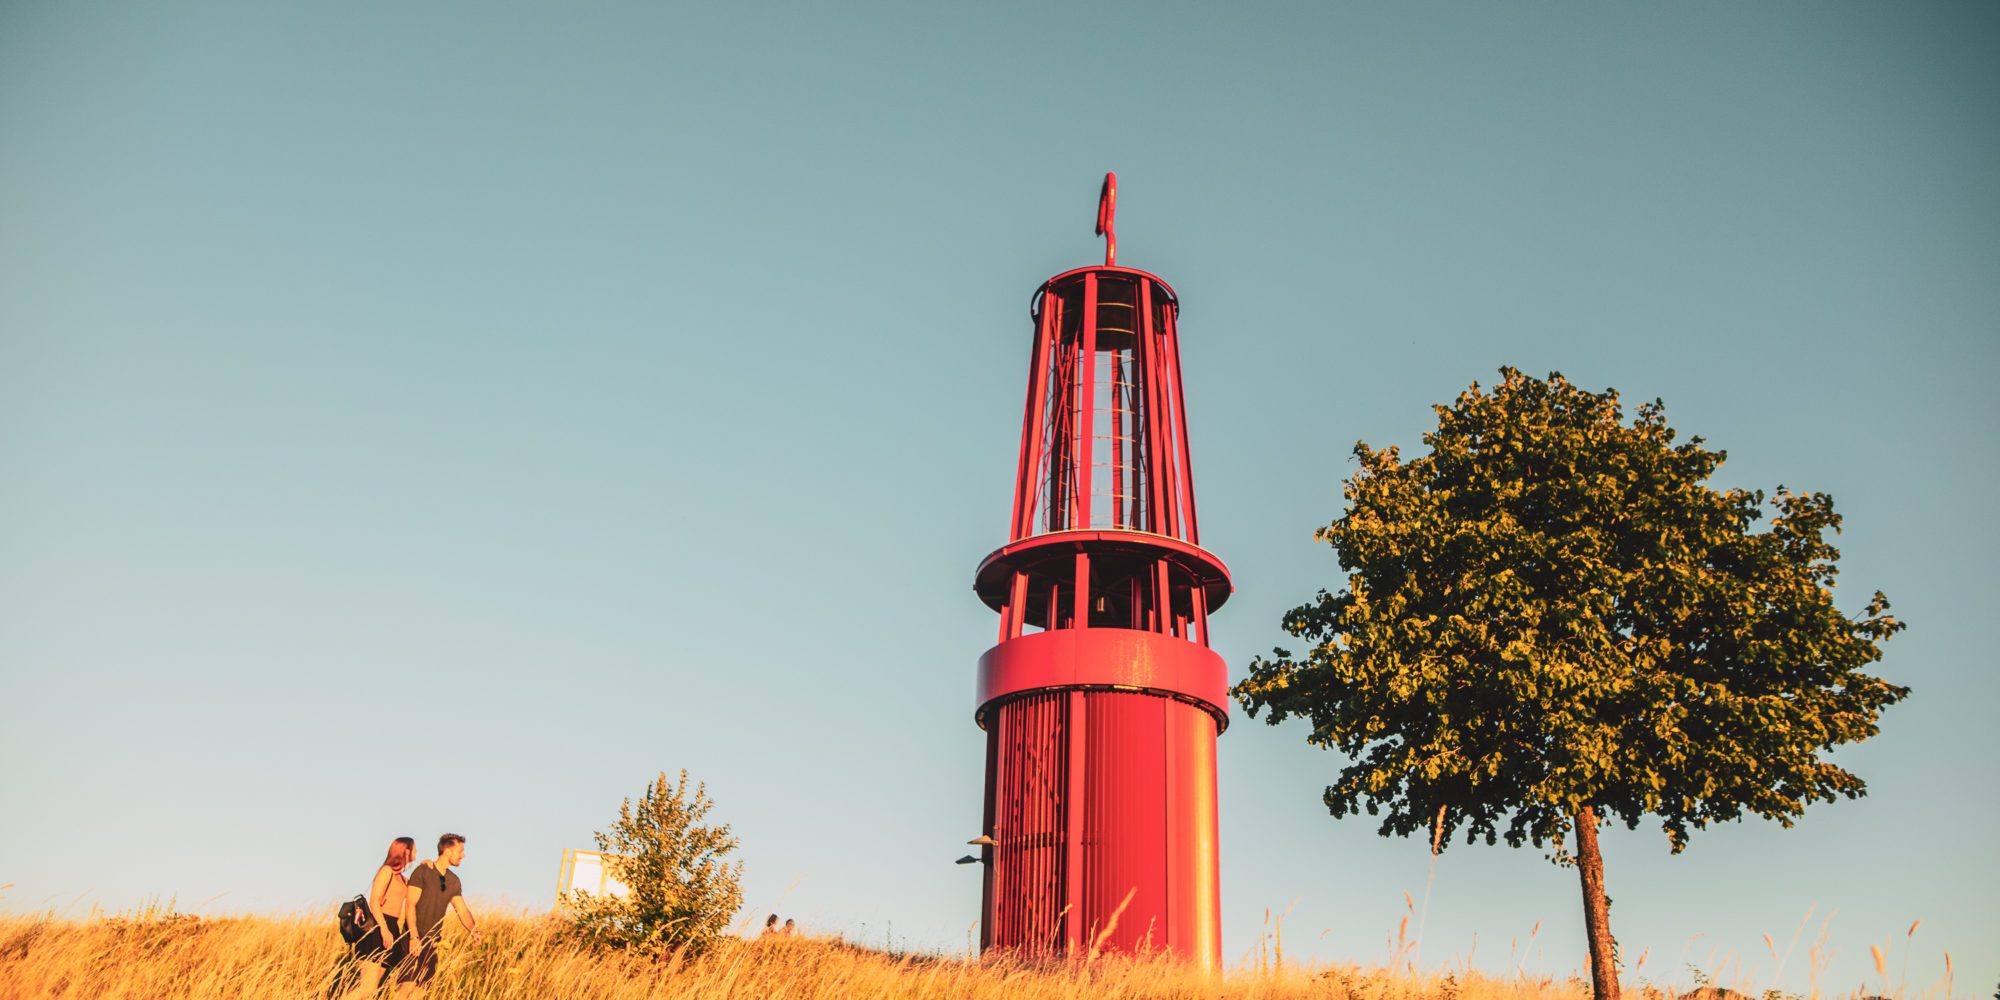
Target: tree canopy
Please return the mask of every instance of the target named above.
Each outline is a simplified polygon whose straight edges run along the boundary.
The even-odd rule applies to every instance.
[[[1489,395],[1475,385],[1438,413],[1438,429],[1423,436],[1432,453],[1405,463],[1396,448],[1355,447],[1361,470],[1344,486],[1348,512],[1315,536],[1336,548],[1348,585],[1287,613],[1285,630],[1314,644],[1299,658],[1282,649],[1256,662],[1236,693],[1250,715],[1268,708],[1270,724],[1298,714],[1313,723],[1309,741],[1356,757],[1325,795],[1334,815],[1387,810],[1383,833],[1428,832],[1442,808],[1447,834],[1463,823],[1473,836],[1542,843],[1559,834],[1579,807],[1593,804],[1633,825],[1656,814],[1677,852],[1691,828],[1752,813],[1789,825],[1809,802],[1863,794],[1862,779],[1820,758],[1820,751],[1875,735],[1880,711],[1909,692],[1861,671],[1882,656],[1878,644],[1902,628],[1878,591],[1859,618],[1847,618],[1831,600],[1838,552],[1823,536],[1841,525],[1830,496],[1811,492],[1718,490],[1705,482],[1727,456],[1696,437],[1678,446],[1657,400],[1624,424],[1617,394],[1581,391],[1557,373],[1538,381],[1510,368]],[[1776,509],[1767,531],[1751,531],[1769,502]]]
[[[1506,367],[1490,393],[1475,384],[1451,405],[1434,407],[1439,424],[1422,438],[1430,453],[1406,461],[1395,448],[1354,447],[1360,468],[1345,484],[1346,511],[1316,536],[1336,550],[1347,584],[1286,613],[1282,626],[1310,647],[1257,659],[1234,693],[1252,717],[1265,710],[1272,725],[1297,715],[1313,725],[1307,741],[1350,758],[1323,796],[1333,815],[1380,814],[1383,835],[1423,832],[1438,850],[1462,829],[1467,839],[1556,845],[1582,821],[1593,853],[1598,818],[1657,819],[1676,853],[1693,829],[1754,814],[1789,826],[1811,802],[1863,795],[1863,779],[1823,759],[1829,749],[1876,734],[1879,714],[1909,692],[1863,671],[1901,627],[1880,591],[1852,618],[1832,601],[1838,552],[1826,538],[1842,526],[1831,497],[1815,492],[1719,489],[1707,482],[1726,457],[1697,437],[1678,444],[1657,399],[1626,423],[1617,392],[1589,393],[1554,373],[1543,381]]]

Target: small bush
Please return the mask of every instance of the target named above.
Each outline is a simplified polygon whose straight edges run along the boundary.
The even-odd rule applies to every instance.
[[[625,799],[612,829],[595,835],[597,846],[607,854],[611,874],[628,888],[625,895],[601,895],[575,890],[565,898],[574,930],[595,946],[693,954],[704,952],[721,936],[742,904],[742,862],[725,860],[739,845],[728,826],[702,823],[713,805],[702,784],[690,790],[685,769],[672,784],[662,772],[636,803]]]

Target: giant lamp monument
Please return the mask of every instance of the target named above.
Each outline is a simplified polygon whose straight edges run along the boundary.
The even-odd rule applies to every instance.
[[[1232,591],[1225,564],[1199,544],[1177,336],[1178,300],[1169,285],[1150,273],[1116,265],[1116,177],[1106,175],[1096,227],[1106,238],[1105,264],[1060,273],[1041,286],[1033,301],[1034,339],[1008,543],[987,557],[976,570],[975,593],[1000,615],[998,642],[979,659],[976,719],[987,739],[983,834],[982,948],[1045,954],[1106,950],[1171,952],[1210,969],[1220,963],[1215,741],[1228,722],[1226,665],[1209,647],[1208,617]]]

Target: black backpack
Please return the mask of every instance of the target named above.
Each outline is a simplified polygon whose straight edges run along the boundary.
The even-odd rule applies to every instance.
[[[338,911],[338,924],[341,937],[351,945],[376,930],[375,916],[369,907],[366,895],[359,895],[341,904]]]

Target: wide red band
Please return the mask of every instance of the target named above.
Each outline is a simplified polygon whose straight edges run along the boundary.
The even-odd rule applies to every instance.
[[[1024,635],[990,648],[979,662],[976,716],[983,726],[986,708],[996,700],[1034,690],[1079,687],[1142,690],[1195,703],[1215,717],[1219,731],[1228,725],[1227,666],[1219,654],[1194,642],[1154,632],[1116,628],[1083,628],[1046,631]]]

